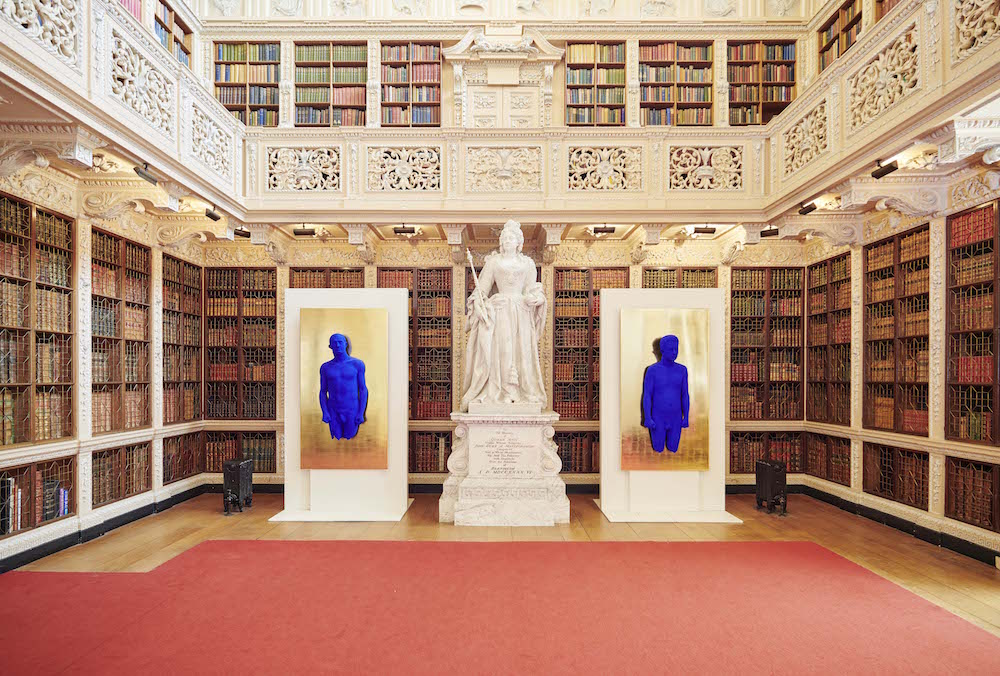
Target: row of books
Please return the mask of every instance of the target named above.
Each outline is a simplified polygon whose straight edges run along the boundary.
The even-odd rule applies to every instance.
[[[36,241],[65,249],[71,249],[73,240],[72,231],[72,221],[38,210],[36,213],[35,230]]]
[[[25,238],[29,237],[30,225],[30,206],[5,197],[0,197],[0,231],[20,236]]]
[[[274,347],[276,344],[276,331],[273,325],[261,324],[260,323],[250,324],[244,323],[243,330],[243,347]]]
[[[566,83],[569,85],[583,85],[602,84],[625,85],[625,68],[602,68],[596,69],[596,78],[594,69],[580,68],[567,70]]]
[[[17,390],[2,388],[0,392],[0,440],[4,446],[22,442],[28,440],[29,429],[28,420],[29,393],[25,390]]]
[[[29,273],[29,263],[27,250],[26,246],[13,238],[6,238],[12,241],[0,241],[0,274],[14,276],[23,278],[27,278]]]
[[[623,125],[625,120],[625,112],[624,107],[618,108],[609,108],[601,107],[596,109],[592,108],[585,108],[576,107],[572,108],[567,108],[567,124],[606,124]]]
[[[325,61],[342,62],[367,62],[367,44],[332,44],[332,50],[330,44],[309,44],[305,45],[295,44],[295,61],[300,62],[321,62]]]
[[[72,434],[70,419],[72,408],[72,399],[70,387],[57,387],[45,389],[37,388],[35,396],[35,418],[36,440],[40,441],[61,438]]]
[[[652,66],[645,64],[639,64],[639,71],[640,83],[662,83],[669,84],[676,80],[674,65],[664,66]]]
[[[52,289],[36,288],[35,326],[37,330],[72,333],[72,294]],[[4,284],[0,281],[0,291]]]
[[[800,296],[780,296],[776,297],[772,297],[770,307],[770,316],[782,316],[786,317],[797,316],[801,316],[802,312],[802,300]]]
[[[952,298],[949,326],[949,330],[958,331],[992,329],[994,324],[993,318],[994,304],[994,292],[992,287],[971,287],[966,289],[961,293],[953,293]]]
[[[983,395],[983,401],[977,402],[985,408],[978,410],[968,410],[960,403],[959,413],[950,416],[949,427],[950,436],[969,441],[992,441],[992,419],[993,413],[989,409],[991,403],[989,390],[984,390]],[[952,518],[969,519],[956,516]]]
[[[668,107],[666,108],[643,108],[640,113],[640,121],[643,126],[669,126],[673,124],[673,108]]]
[[[409,472],[447,472],[447,460],[451,452],[450,433],[416,432],[412,436],[412,444],[409,450]]]
[[[216,43],[216,61],[239,61],[262,62],[267,61],[276,62],[280,60],[280,43]]]
[[[730,388],[730,416],[734,419],[763,419],[763,390],[755,386],[733,384]]]
[[[200,391],[190,384],[176,385],[165,383],[163,390],[164,405],[163,410],[164,424],[196,420],[200,417]]]
[[[801,290],[803,284],[802,269],[797,269],[776,268],[772,269],[771,282],[771,286],[772,290]]]
[[[168,256],[164,256],[163,260],[164,288],[168,288],[168,282],[173,282],[180,283],[186,286],[200,289],[201,285],[201,269],[198,267]]]
[[[569,473],[595,473],[600,471],[600,447],[595,433],[557,433],[553,439],[557,446],[557,451],[562,463],[562,472]]]
[[[311,87],[307,88],[296,88],[296,103],[332,103],[336,105],[350,105],[365,106],[366,87],[340,87],[332,89],[332,102],[331,100],[331,88],[320,88]],[[405,87],[402,91],[408,91]]]
[[[408,103],[410,100],[410,87],[407,85],[400,86],[382,85],[382,103]]]
[[[689,87],[678,88],[678,103],[712,103],[712,91],[710,87],[699,87],[695,88]]]
[[[729,99],[731,103],[758,103],[760,91],[758,85],[734,85],[729,88]]]
[[[991,281],[994,276],[994,264],[995,256],[992,250],[988,250],[983,253],[966,257],[959,257],[953,254],[951,262],[951,281],[953,285],[964,285]]]
[[[766,85],[762,87],[762,95],[764,103],[786,103],[791,102],[794,98],[795,90],[794,86],[780,85]]]
[[[215,81],[219,83],[279,83],[279,65],[219,64],[215,65]]]
[[[795,69],[793,65],[775,64],[769,64],[765,63],[762,68],[763,78],[763,83],[774,82],[795,82]]]
[[[440,61],[441,55],[441,49],[439,44],[426,44],[410,43],[412,44],[392,45],[382,45],[381,56],[382,61]]]
[[[732,288],[735,290],[764,290],[766,287],[766,269],[762,268],[758,269],[740,269],[732,271]]]
[[[401,125],[405,124],[424,125],[433,125],[440,124],[441,119],[440,108],[436,106],[421,105],[413,105],[412,108],[398,107],[383,107],[381,113],[382,124],[391,125]]]
[[[28,284],[22,284],[4,279],[0,279],[0,325],[11,327],[27,327]]]
[[[963,247],[975,243],[994,240],[996,232],[996,214],[992,205],[980,208],[950,219],[950,225],[949,245],[953,248]]]
[[[441,70],[439,64],[414,64],[410,66],[404,65],[400,66],[382,65],[381,70],[381,83],[404,84],[411,82],[411,72],[412,74],[412,82],[427,82],[436,83],[441,81]]]
[[[244,296],[243,301],[243,312],[244,316],[274,316],[276,311],[276,299],[272,296]]]
[[[712,61],[712,45],[684,46],[671,42],[653,44],[640,44],[639,61]]]
[[[18,334],[8,330],[0,330],[0,384],[25,383],[29,381],[30,377],[28,371],[28,344],[24,333]]]
[[[978,355],[974,356],[951,356],[952,372],[952,378],[958,383],[978,383],[987,384],[992,383],[995,377],[995,359],[993,355]]]
[[[243,371],[243,381],[269,382],[275,382],[276,366],[272,361],[271,363],[253,364],[245,364]]]
[[[367,67],[313,67],[297,66],[295,70],[295,82],[299,84],[336,84],[367,83]]]
[[[36,282],[51,284],[67,287],[71,285],[71,276],[72,262],[70,254],[43,246],[39,245],[36,251]]]

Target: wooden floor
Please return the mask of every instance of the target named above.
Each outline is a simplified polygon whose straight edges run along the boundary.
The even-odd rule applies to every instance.
[[[554,527],[496,528],[458,527],[437,522],[437,495],[418,495],[403,519],[397,523],[270,523],[267,519],[282,509],[281,495],[258,494],[250,511],[228,517],[221,514],[221,496],[206,494],[31,564],[21,570],[46,571],[146,572],[201,542],[213,539],[286,539],[290,540],[353,539],[498,541],[527,540],[584,541],[724,541],[811,540],[1000,636],[1000,570],[804,496],[793,496],[789,516],[781,517],[754,510],[752,495],[727,496],[727,509],[745,522],[741,525],[691,524],[609,523],[589,496],[571,495],[571,523]]]

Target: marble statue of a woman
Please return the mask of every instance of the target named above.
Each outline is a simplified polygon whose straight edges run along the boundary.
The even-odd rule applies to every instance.
[[[536,281],[535,263],[522,253],[523,236],[519,222],[508,220],[499,237],[499,250],[486,256],[485,263],[468,301],[468,338],[461,410],[468,411],[470,406],[483,412],[498,412],[504,409],[519,412],[539,412],[546,399],[539,357],[539,342],[544,326],[547,305],[543,286]]]

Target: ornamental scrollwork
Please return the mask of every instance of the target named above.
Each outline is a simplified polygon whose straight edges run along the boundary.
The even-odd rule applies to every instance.
[[[828,149],[828,139],[827,135],[828,123],[825,100],[783,133],[784,161],[784,176],[787,177],[808,164]]]
[[[196,106],[192,108],[191,130],[192,150],[193,155],[220,176],[229,179],[232,171],[230,157],[230,152],[233,145],[233,139],[231,135],[223,131],[215,121]]]
[[[1000,31],[1000,0],[955,0],[953,11],[954,28],[955,32],[953,36],[953,61],[957,63],[970,56],[995,39]]]
[[[159,131],[169,136],[173,135],[174,121],[174,112],[170,92],[173,88],[173,84],[130,44],[116,32],[112,32],[110,91],[112,95]]]
[[[673,190],[704,190],[735,191],[743,189],[743,148],[738,146],[699,147],[686,146],[678,146],[669,148],[668,172],[669,176],[669,188]]]
[[[568,189],[572,191],[638,191],[642,189],[642,151],[640,147],[624,146],[626,147],[569,147],[568,152]]]
[[[79,22],[82,17],[80,3],[73,0],[1,0],[0,5],[0,13],[21,30],[26,35],[62,61],[71,66],[77,67],[79,63],[79,53],[81,26]]]
[[[541,147],[475,147],[468,149],[465,191],[472,192],[540,192],[542,187],[541,172]]]
[[[424,147],[376,147],[368,148],[368,173],[367,190],[372,191],[440,191],[442,186],[441,147]]]
[[[340,152],[338,148],[311,148],[267,147],[267,190],[273,192],[296,191],[339,191],[341,187],[341,169]]]
[[[848,124],[851,131],[858,130],[881,115],[915,90],[919,83],[919,58],[916,26],[912,25],[906,31],[879,53],[865,66],[848,80]]]

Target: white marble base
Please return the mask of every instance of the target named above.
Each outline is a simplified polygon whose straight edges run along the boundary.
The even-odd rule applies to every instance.
[[[594,499],[595,504],[603,511],[606,518],[611,522],[656,523],[719,523],[742,524],[742,520],[725,511],[686,511],[680,510],[651,512],[607,510],[602,507],[600,499]]]
[[[538,415],[542,413],[541,404],[521,403],[512,403],[504,404],[477,402],[470,402],[469,407],[469,413],[475,415]]]
[[[272,522],[365,522],[369,521],[378,522],[395,522],[399,521],[415,500],[408,497],[404,512],[400,514],[390,512],[366,514],[362,517],[357,514],[342,512],[285,509],[276,514],[267,521]]]
[[[453,413],[452,418],[458,423],[453,450],[448,462],[450,475],[445,482],[439,505],[439,521],[471,526],[548,526],[569,521],[569,505],[564,482],[558,475],[561,465],[552,437],[554,433],[552,425],[559,415],[551,412],[519,415],[508,413],[503,414]]]

